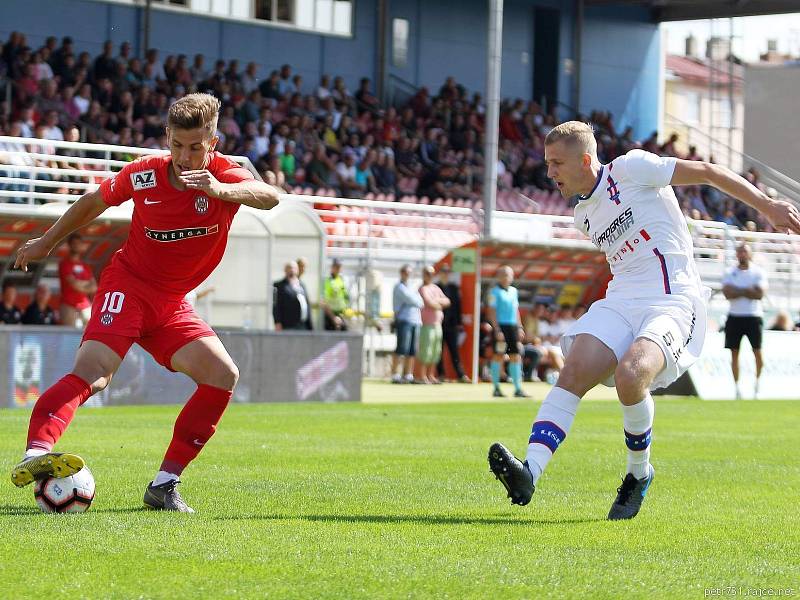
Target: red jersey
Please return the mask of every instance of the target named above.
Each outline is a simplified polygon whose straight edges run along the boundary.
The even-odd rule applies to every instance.
[[[80,261],[74,261],[68,256],[59,263],[59,274],[61,294],[61,303],[71,306],[78,310],[82,310],[92,305],[87,295],[73,288],[67,281],[67,277],[71,276],[80,281],[88,281],[92,279],[93,275],[91,269],[87,264]]]
[[[112,260],[111,266],[122,268],[135,278],[162,292],[183,296],[203,282],[219,263],[223,255],[232,221],[240,206],[236,203],[223,201],[195,189],[178,190],[169,182],[168,173],[172,167],[170,155],[145,156],[128,164],[114,177],[103,182],[100,189],[104,202],[110,206],[118,205],[132,198],[134,203],[133,217],[128,239]],[[218,152],[213,152],[207,168],[221,183],[234,183],[254,178],[251,173]]]

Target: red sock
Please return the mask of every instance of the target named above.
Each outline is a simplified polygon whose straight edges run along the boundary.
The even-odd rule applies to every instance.
[[[85,402],[92,394],[90,385],[79,377],[69,373],[49,388],[40,396],[33,409],[29,425],[27,448],[41,449],[49,452],[67,428],[71,421],[77,408]]]
[[[160,470],[175,474],[180,475],[185,467],[197,456],[205,444],[212,436],[232,396],[232,391],[222,389],[208,385],[200,384],[180,413],[175,424],[173,437],[164,457]]]

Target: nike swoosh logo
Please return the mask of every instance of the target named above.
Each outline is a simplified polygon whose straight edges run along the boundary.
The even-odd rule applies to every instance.
[[[161,201],[150,201],[149,199],[145,199],[144,202],[145,205],[147,205],[161,203]]]
[[[206,443],[199,440],[200,439],[196,439],[192,441],[195,445],[202,446]]]

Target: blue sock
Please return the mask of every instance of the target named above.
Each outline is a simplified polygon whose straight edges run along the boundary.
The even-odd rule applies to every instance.
[[[515,387],[516,392],[521,390],[521,363],[515,362],[511,362],[508,367],[508,369]]]
[[[499,388],[500,376],[500,362],[492,361],[490,366],[492,382],[495,388]]]

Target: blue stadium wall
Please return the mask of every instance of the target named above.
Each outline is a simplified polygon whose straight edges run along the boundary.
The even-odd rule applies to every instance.
[[[156,9],[151,20],[151,43],[164,54],[205,54],[208,60],[219,58],[258,62],[262,73],[288,62],[302,75],[309,90],[323,72],[343,76],[352,90],[362,75],[375,80],[378,74],[377,53],[378,46],[376,1],[355,0],[353,38],[340,38]],[[604,7],[586,9],[582,43],[580,110],[601,109],[613,112],[620,126],[631,124],[639,136],[645,136],[657,127],[659,110],[660,40],[658,26],[649,22],[646,9]],[[434,92],[449,74],[471,90],[484,90],[486,76],[487,0],[387,0],[390,18],[406,18],[410,25],[407,67],[393,67],[391,57],[391,31],[387,31],[387,73],[415,86],[427,86]],[[104,40],[131,41],[136,52],[142,39],[143,11],[133,6],[90,0],[2,0],[0,35],[4,40],[13,29],[25,32],[32,47],[41,44],[47,35],[72,35],[78,49],[98,53]],[[561,10],[558,55],[558,99],[566,105],[574,105],[572,75],[568,63],[573,57],[575,23],[572,0],[505,0],[502,84],[502,96],[531,99],[533,86],[534,13],[537,6]]]

